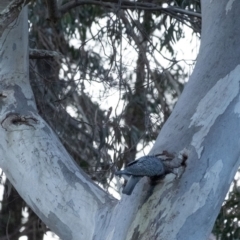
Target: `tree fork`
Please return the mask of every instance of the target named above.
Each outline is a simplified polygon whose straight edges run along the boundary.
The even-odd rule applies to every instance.
[[[186,169],[180,179],[175,179],[174,175],[169,174],[162,183],[155,186],[153,192],[145,177],[138,183],[131,196],[123,196],[121,201],[117,202],[94,184],[90,180],[82,170],[78,168],[48,125],[38,116],[33,96],[28,79],[28,37],[27,14],[25,9],[11,27],[5,30],[1,38],[0,92],[4,95],[0,97],[0,121],[2,122],[8,113],[15,112],[23,116],[34,116],[38,121],[34,128],[30,126],[21,131],[7,131],[1,126],[0,131],[1,136],[0,143],[0,165],[9,179],[27,203],[49,227],[63,239],[115,239],[119,240],[132,239],[175,239],[198,240],[207,239],[240,161],[240,153],[239,142],[240,136],[239,127],[240,107],[239,98],[240,68],[239,61],[240,51],[238,38],[240,22],[239,14],[240,8],[240,1],[230,1],[220,4],[216,1],[202,1],[202,40],[197,63],[192,75],[172,114],[162,129],[149,155],[157,155],[165,150],[169,152],[179,152],[186,147],[189,151]]]

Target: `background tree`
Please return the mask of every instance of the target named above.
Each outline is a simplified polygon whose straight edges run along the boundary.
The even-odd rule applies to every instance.
[[[55,5],[47,7],[49,11],[48,22],[43,12],[42,1],[32,3],[30,14],[30,47],[47,50],[49,52],[30,51],[30,58],[34,58],[30,63],[30,77],[39,113],[57,134],[68,151],[79,165],[98,183],[104,188],[108,189],[116,167],[120,168],[130,161],[134,159],[140,146],[144,148],[155,139],[159,130],[170,114],[174,102],[182,90],[186,74],[174,58],[175,54],[171,43],[180,39],[182,32],[180,21],[188,22],[195,30],[199,32],[200,15],[189,10],[200,11],[199,2],[176,2],[168,4],[182,7],[181,9],[173,7],[163,8],[161,3],[140,3],[133,6],[128,2],[122,2],[121,6],[113,2],[99,2],[95,1],[95,5],[82,5],[82,1],[62,5],[58,12]],[[15,219],[10,230],[8,210],[5,215],[4,235],[7,228],[17,240],[20,235],[27,235],[31,240],[34,233],[35,238],[42,239],[42,235],[46,229],[40,229],[36,234],[36,221],[29,217],[24,231],[20,233],[16,226],[22,226],[21,203],[19,210],[11,210],[11,219]],[[119,90],[120,99],[124,100],[123,110],[113,115],[114,109],[104,109],[95,102],[96,96],[90,93],[91,86],[99,87],[98,82],[102,84],[102,91],[99,95],[100,100],[105,98],[114,89]],[[125,50],[126,44],[136,49],[137,57],[136,68],[129,67],[129,62],[124,61],[127,55]],[[163,68],[160,64],[159,55],[161,50],[166,48],[173,55],[168,68]],[[2,211],[4,214],[4,207],[9,207],[13,190],[8,198],[4,198]],[[74,37],[80,39],[79,48],[74,47],[71,41]],[[50,50],[59,52],[58,57],[53,59]],[[156,37],[160,32],[164,37]],[[75,4],[81,5],[77,9]],[[153,7],[156,12],[151,11]],[[121,9],[132,9],[125,11]],[[170,95],[172,99],[168,100]]]

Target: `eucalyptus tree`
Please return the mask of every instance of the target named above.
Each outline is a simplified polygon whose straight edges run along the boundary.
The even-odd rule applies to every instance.
[[[180,21],[188,24],[198,32],[201,15],[193,10],[199,9],[199,4],[175,2],[175,6],[170,5],[166,7],[161,4],[105,1],[93,1],[91,6],[84,1],[68,2],[58,7],[55,1],[47,1],[48,16],[44,15],[45,11],[40,1],[32,3],[28,22],[27,9],[21,11],[21,1],[13,1],[13,6],[2,0],[1,31],[1,147],[2,151],[0,165],[8,178],[24,200],[46,225],[63,239],[198,239],[206,239],[210,233],[217,215],[238,165],[238,133],[236,129],[238,122],[238,69],[237,30],[239,18],[237,13],[240,6],[237,2],[230,1],[226,4],[202,3],[202,23],[201,46],[196,67],[173,112],[169,118],[172,107],[168,99],[169,93],[175,100],[182,91],[185,75],[175,59],[171,41],[176,41],[182,37],[181,27],[174,28]],[[184,172],[178,180],[169,175],[153,189],[145,178],[141,180],[131,196],[124,197],[119,202],[92,182],[92,179],[107,190],[116,168],[120,168],[135,157],[139,146],[145,146],[152,141],[169,116],[149,154],[156,155],[166,151],[176,154],[187,148],[188,155],[187,164]],[[122,112],[112,117],[114,110],[110,107],[104,110],[99,103],[94,103],[96,91],[91,95],[89,89],[100,82],[103,86],[104,95],[98,94],[98,98],[110,93],[112,89],[118,89],[120,98],[125,104]],[[162,67],[157,56],[164,47],[173,54],[169,70]],[[124,53],[125,42],[137,50],[135,67],[131,69]],[[26,235],[30,238],[34,231],[33,226],[26,226],[22,234],[17,227],[8,229],[9,223],[7,218],[5,229],[11,230],[11,239],[18,238],[19,234]],[[80,41],[78,49],[71,42],[74,37]],[[20,227],[21,215],[18,207],[16,221]],[[90,178],[74,163],[73,159],[92,177]],[[156,33],[160,33],[164,36],[156,38]],[[30,37],[28,45],[28,31],[30,31]],[[228,49],[223,48],[228,44]]]

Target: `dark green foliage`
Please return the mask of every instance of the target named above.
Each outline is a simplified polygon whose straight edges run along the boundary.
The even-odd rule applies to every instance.
[[[232,191],[228,194],[227,198],[224,202],[220,212],[215,223],[214,227],[213,232],[218,240],[235,240],[240,239],[240,226],[239,228],[240,220],[240,190],[238,185],[238,181],[234,181],[232,184],[233,186]]]

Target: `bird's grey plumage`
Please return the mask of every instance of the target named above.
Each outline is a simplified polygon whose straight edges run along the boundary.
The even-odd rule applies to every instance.
[[[158,158],[154,156],[144,156],[132,162],[130,162],[124,170],[117,171],[115,174],[117,175],[130,177],[127,183],[122,192],[125,194],[130,195],[132,192],[135,186],[140,179],[145,176],[149,177],[162,176],[165,174],[165,169],[161,159]]]
[[[142,177],[130,176],[130,178],[129,178],[127,183],[124,187],[122,191],[122,193],[127,195],[131,195],[132,192],[135,186],[141,178]]]

